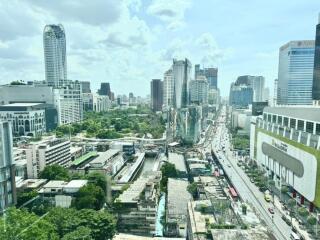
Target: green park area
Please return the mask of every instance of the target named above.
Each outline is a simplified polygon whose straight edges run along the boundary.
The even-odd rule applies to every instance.
[[[165,129],[165,123],[161,115],[158,115],[152,112],[149,108],[143,106],[139,106],[135,109],[115,109],[104,112],[85,112],[84,120],[80,123],[59,126],[56,130],[56,134],[59,138],[65,135],[71,135],[73,136],[77,134],[82,133],[84,137],[95,137],[101,139],[114,139],[129,136],[138,137],[142,137],[150,134],[152,138],[161,138]]]

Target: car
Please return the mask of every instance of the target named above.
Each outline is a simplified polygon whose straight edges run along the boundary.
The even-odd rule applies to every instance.
[[[226,165],[230,168],[231,168],[231,165],[230,164]]]
[[[272,214],[274,214],[274,209],[270,207],[269,209],[268,207],[268,211]]]
[[[271,200],[271,195],[266,193],[264,196],[265,201],[270,202]]]
[[[250,181],[252,183],[254,183],[255,182],[253,178],[251,178]]]

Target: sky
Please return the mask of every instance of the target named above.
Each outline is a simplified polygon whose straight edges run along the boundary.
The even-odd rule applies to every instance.
[[[112,91],[117,95],[132,92],[136,95],[145,96],[150,93],[150,80],[156,78],[163,79],[163,73],[171,67],[172,58],[182,59],[187,57],[193,65],[198,63],[205,67],[218,67],[218,86],[223,96],[228,96],[230,84],[240,75],[261,75],[265,77],[267,85],[273,94],[273,83],[278,71],[278,55],[279,47],[292,40],[309,40],[315,38],[315,28],[320,10],[320,0],[156,0],[61,0],[49,1],[27,0],[0,0],[0,83],[4,84],[16,80],[43,80],[45,75],[42,31],[46,24],[63,24],[66,34],[68,79],[84,81],[90,81],[92,90],[97,90],[101,82],[110,82]]]

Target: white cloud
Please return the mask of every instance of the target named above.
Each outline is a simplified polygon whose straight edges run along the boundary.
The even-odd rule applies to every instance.
[[[184,26],[184,19],[185,11],[189,8],[191,7],[191,0],[153,0],[151,4],[149,6],[147,10],[147,12],[151,15],[153,15],[159,18],[159,19],[167,24],[168,29],[173,30],[180,28]]]

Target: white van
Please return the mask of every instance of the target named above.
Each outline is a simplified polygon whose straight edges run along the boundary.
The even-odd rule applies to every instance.
[[[291,231],[290,238],[290,239],[295,240],[300,240],[300,238],[296,233],[292,232]]]

